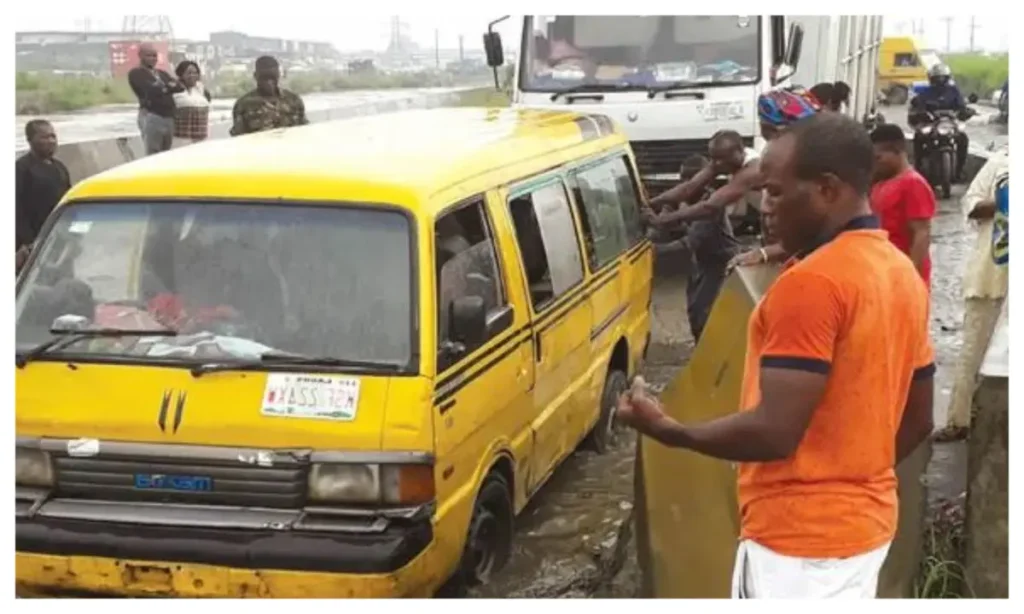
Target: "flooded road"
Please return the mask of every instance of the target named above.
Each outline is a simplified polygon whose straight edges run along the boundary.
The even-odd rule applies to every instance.
[[[626,598],[638,595],[640,579],[632,537],[634,435],[622,432],[613,450],[604,456],[579,450],[559,469],[519,519],[512,558],[508,566],[487,586],[475,592],[474,597]],[[932,332],[937,354],[935,425],[943,427],[961,341],[960,334],[964,307],[960,297],[961,279],[973,237],[965,225],[958,205],[965,186],[959,186],[951,199],[940,201],[940,211],[932,226],[933,296]],[[964,442],[936,444],[926,480],[932,502],[955,496],[964,490],[966,475],[965,446]],[[673,361],[663,355],[645,368],[644,376],[659,392],[680,371],[692,348],[692,342],[682,344]],[[655,292],[654,311],[669,311],[685,322],[685,308],[682,304],[664,305],[664,299],[680,303],[678,293]]]

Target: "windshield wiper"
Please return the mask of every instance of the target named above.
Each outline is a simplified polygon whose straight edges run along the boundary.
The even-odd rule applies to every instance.
[[[45,354],[62,349],[84,339],[97,338],[108,338],[129,336],[134,337],[143,337],[158,336],[173,337],[178,335],[177,331],[170,329],[133,330],[113,329],[97,329],[75,330],[51,329],[51,333],[54,337],[22,353],[16,353],[15,360],[17,368],[24,368],[27,363]]]
[[[191,369],[191,374],[195,377],[199,377],[203,374],[224,371],[253,369],[276,365],[296,365],[316,367],[336,367],[370,371],[376,370],[393,371],[399,371],[402,367],[393,363],[389,363],[332,357],[324,357],[272,352],[261,354],[260,359],[228,362],[214,362],[199,364]]]
[[[617,92],[633,90],[644,89],[642,86],[637,86],[626,83],[606,84],[588,83],[574,86],[552,93],[549,99],[554,103],[558,98],[564,96],[568,97],[574,94],[592,93],[597,94],[608,92]],[[603,101],[603,95],[599,98]]]
[[[702,89],[708,85],[700,82],[686,81],[676,81],[670,83],[652,86],[647,88],[648,99],[652,99],[658,94],[678,91]],[[705,99],[705,93],[700,91],[689,94],[699,99]]]

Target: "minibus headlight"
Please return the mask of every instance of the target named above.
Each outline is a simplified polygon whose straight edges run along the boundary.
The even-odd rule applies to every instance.
[[[16,448],[16,485],[43,487],[50,487],[53,483],[53,473],[52,464],[49,454],[40,450],[25,448]]]
[[[420,464],[406,465],[384,464],[349,464],[317,463],[312,466],[308,482],[308,494],[310,499],[318,502],[347,503],[418,504],[427,503],[435,498],[433,466]]]

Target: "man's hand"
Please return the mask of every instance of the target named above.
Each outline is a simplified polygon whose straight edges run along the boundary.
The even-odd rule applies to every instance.
[[[622,394],[619,399],[616,414],[618,420],[642,433],[650,436],[654,434],[668,419],[658,401],[647,393],[645,381],[640,376],[636,377],[630,390]]]
[[[731,271],[738,267],[747,266],[752,266],[765,263],[767,260],[767,254],[765,248],[757,248],[734,256],[727,264],[727,271]]]
[[[26,262],[31,252],[31,248],[27,245],[24,245],[16,250],[16,274],[20,273],[20,271]]]
[[[996,203],[991,200],[984,200],[975,205],[968,217],[974,220],[986,220],[994,218],[996,210]]]

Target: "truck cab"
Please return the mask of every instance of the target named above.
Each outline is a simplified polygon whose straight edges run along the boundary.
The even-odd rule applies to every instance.
[[[680,165],[689,154],[706,154],[709,137],[722,130],[736,130],[751,148],[760,144],[756,102],[762,91],[785,84],[798,63],[803,32],[799,26],[787,28],[787,19],[782,16],[693,16],[618,16],[530,15],[523,19],[512,88],[513,107],[571,110],[604,114],[623,127],[634,150],[643,184],[654,195],[678,183]],[[484,36],[490,64],[494,67],[504,64],[497,32]]]

